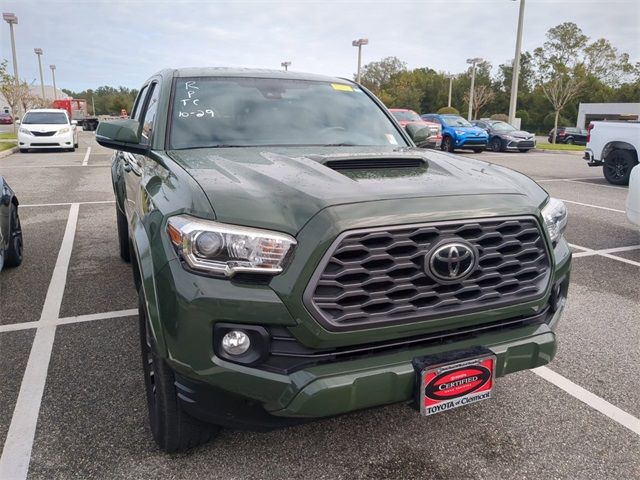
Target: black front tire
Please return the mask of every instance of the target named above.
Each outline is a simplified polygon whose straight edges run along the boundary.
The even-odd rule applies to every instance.
[[[5,267],[17,267],[22,263],[23,255],[23,239],[20,221],[18,213],[18,207],[13,203],[11,204],[10,217],[9,244],[5,258]]]
[[[615,149],[608,153],[603,166],[603,173],[606,180],[610,183],[616,185],[628,185],[631,171],[638,162],[630,151],[621,149]]]
[[[496,137],[497,138],[492,139],[490,143],[490,147],[493,152],[501,152],[502,150],[502,143],[500,139]]]
[[[20,148],[19,151],[21,153],[28,153],[29,150],[28,149]]]
[[[575,143],[573,137],[568,137],[565,141],[564,143],[569,145],[573,145]]]
[[[486,149],[484,148],[474,148],[473,151],[475,153],[481,153]]]
[[[202,422],[190,416],[182,409],[174,383],[175,379],[173,372],[164,359],[159,356],[153,340],[149,333],[147,317],[142,289],[139,291],[139,326],[145,386],[151,432],[156,443],[160,449],[166,452],[177,452],[189,450],[208,442],[220,431],[219,427]]]
[[[442,141],[441,146],[441,150],[446,151],[452,153],[454,152],[454,146],[451,137],[447,136],[445,136]]]
[[[130,248],[130,244],[128,230],[128,225],[126,215],[120,211],[120,210],[116,202],[117,231],[118,235],[119,249],[120,257],[127,263],[131,261]]]
[[[523,153],[527,153],[530,149],[519,149],[519,152]]]

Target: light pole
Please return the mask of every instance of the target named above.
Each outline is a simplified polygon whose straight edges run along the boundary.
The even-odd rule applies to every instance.
[[[472,74],[471,81],[469,98],[468,119],[470,122],[472,119],[472,110],[474,95],[475,72],[477,63],[481,62],[482,58],[477,57],[475,58],[471,58],[466,60],[467,64],[472,64]]]
[[[38,59],[40,77],[41,85],[41,91],[43,100],[46,100],[44,84],[42,67],[41,58],[43,51],[41,48],[34,48],[34,53],[37,55]]]
[[[6,12],[8,13],[3,13],[3,19],[9,24],[10,28],[10,32],[12,49],[13,63],[14,77],[17,91],[19,85],[19,76],[17,62],[16,48],[15,43],[14,29],[13,25],[18,24],[18,17],[13,13]],[[21,102],[18,102],[18,114],[20,117],[21,107]],[[13,112],[14,114],[17,112]],[[15,122],[14,127],[15,129]]]
[[[453,75],[449,74],[448,76],[449,80],[449,84],[448,101],[448,107],[451,107],[452,93],[452,89]]]
[[[519,14],[516,40],[515,53],[512,70],[512,82],[510,95],[510,99],[508,119],[508,123],[513,125],[515,121],[517,103],[518,83],[519,77],[522,35],[525,0],[520,0]]]
[[[286,71],[288,71],[288,67],[291,66],[292,62],[290,61],[285,61],[281,63],[281,66],[285,68],[283,69]]]
[[[358,47],[358,55],[357,72],[357,76],[356,80],[359,84],[361,80],[361,50],[363,45],[367,45],[368,43],[368,39],[361,38],[361,39],[356,40],[352,41],[352,46],[357,47]]]
[[[53,83],[54,96],[54,100],[57,100],[57,91],[55,77],[55,72],[56,66],[55,64],[51,64],[50,67],[52,73]]]

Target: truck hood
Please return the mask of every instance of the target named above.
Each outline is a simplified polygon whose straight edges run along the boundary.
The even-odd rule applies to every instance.
[[[509,136],[522,139],[529,139],[534,137],[534,134],[525,131],[519,130],[514,130],[516,131],[502,132],[496,132],[496,135]]]
[[[277,230],[295,235],[315,214],[329,206],[353,203],[407,198],[486,195],[515,195],[529,197],[533,206],[539,206],[547,196],[546,192],[526,176],[497,165],[438,152],[413,149],[372,148],[354,147],[326,148],[295,147],[281,148],[251,147],[180,150],[168,151],[168,155],[185,169],[199,184],[210,201],[218,221]]]
[[[451,126],[446,127],[446,128],[458,131],[461,131],[465,133],[465,135],[471,134],[472,135],[487,135],[487,132],[485,130],[475,126],[457,126],[453,127]]]

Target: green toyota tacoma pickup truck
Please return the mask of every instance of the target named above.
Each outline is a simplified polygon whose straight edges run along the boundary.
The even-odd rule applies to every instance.
[[[151,429],[158,446],[167,451],[184,450],[209,440],[221,427],[266,429],[404,401],[425,416],[490,398],[496,377],[549,363],[556,353],[555,329],[565,304],[572,255],[562,233],[566,225],[566,207],[527,177],[498,165],[418,148],[381,103],[362,86],[345,79],[287,72],[205,68],[161,71],[143,84],[129,119],[101,123],[96,133],[99,144],[115,149],[112,172],[121,257],[131,262],[139,299],[141,348]]]

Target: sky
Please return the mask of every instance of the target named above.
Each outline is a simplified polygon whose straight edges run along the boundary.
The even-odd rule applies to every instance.
[[[411,68],[424,67],[455,73],[465,71],[467,57],[482,57],[495,66],[511,61],[514,55],[519,1],[508,0],[316,1],[290,1],[75,0],[3,0],[0,4],[3,12],[14,12],[18,17],[15,33],[20,78],[37,86],[40,82],[34,47],[42,48],[45,84],[51,84],[50,64],[56,64],[56,83],[58,87],[78,91],[103,85],[137,88],[156,71],[169,67],[202,66],[254,67],[280,69],[281,61],[292,61],[291,70],[352,78],[357,68],[357,49],[350,44],[354,39],[369,38],[369,45],[363,47],[363,64],[389,56],[397,56]],[[606,38],[621,52],[627,52],[633,62],[640,61],[640,0],[526,0],[522,50],[532,50],[543,43],[547,29],[563,22],[574,21],[591,39]],[[0,57],[9,60],[9,72],[12,68],[9,25],[0,23]]]

